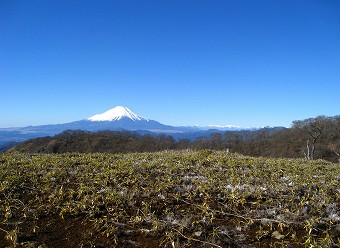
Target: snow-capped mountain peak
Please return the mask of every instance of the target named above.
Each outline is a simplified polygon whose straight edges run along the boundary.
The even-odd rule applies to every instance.
[[[136,114],[129,109],[129,108],[121,106],[117,106],[117,107],[111,109],[103,113],[99,114],[97,114],[88,118],[87,120],[94,121],[113,121],[120,120],[123,118],[128,118],[134,121],[148,121],[148,119],[142,117]]]

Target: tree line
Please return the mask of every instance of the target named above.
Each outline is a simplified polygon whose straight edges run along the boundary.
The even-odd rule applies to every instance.
[[[230,131],[215,133],[207,137],[201,137],[194,140],[184,139],[175,140],[172,136],[163,134],[159,135],[141,135],[135,132],[115,131],[107,131],[91,132],[79,130],[68,130],[53,137],[46,137],[29,140],[20,144],[8,151],[16,151],[34,153],[55,153],[78,152],[87,153],[100,152],[117,153],[140,152],[150,152],[166,150],[178,150],[189,149],[198,150],[203,149],[224,150],[230,152],[235,152],[252,156],[299,158],[303,157],[309,160],[318,159],[324,159],[335,162],[340,161],[340,116],[329,117],[323,116],[316,117],[292,122],[292,127],[288,128],[264,128],[257,130]]]

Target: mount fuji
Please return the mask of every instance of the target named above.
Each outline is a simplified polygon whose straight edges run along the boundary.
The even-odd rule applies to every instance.
[[[151,120],[138,115],[126,107],[118,106],[103,113],[94,115],[86,119],[76,123],[80,124],[82,129],[90,131],[109,130],[125,130],[134,131],[141,130],[148,131],[156,133],[172,133],[179,132],[188,131],[188,128],[184,128],[171,126],[162,124],[154,120]]]
[[[157,134],[161,133],[172,134],[181,133],[195,130],[195,128],[189,127],[176,127],[162,124],[156,121],[145,118],[138,115],[126,107],[121,106],[117,106],[103,113],[94,115],[86,119],[81,120],[68,123],[47,125],[33,126],[14,128],[0,128],[0,144],[12,141],[22,141],[33,138],[55,135],[66,130],[73,130],[98,131],[102,130],[123,131],[137,131],[141,133],[152,133]]]
[[[93,121],[115,121],[120,120],[126,118],[128,118],[134,121],[149,121],[149,120],[138,115],[131,111],[129,108],[121,106],[117,106],[117,107],[111,109],[101,114],[97,114],[88,118],[88,120]]]

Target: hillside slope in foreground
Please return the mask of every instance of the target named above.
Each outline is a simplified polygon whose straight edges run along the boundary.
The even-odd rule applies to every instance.
[[[187,151],[173,152],[122,154],[66,154],[60,155],[0,154],[0,247],[190,247],[340,247],[340,165],[322,161],[311,161],[287,159],[275,159],[255,158],[206,150],[196,152]]]

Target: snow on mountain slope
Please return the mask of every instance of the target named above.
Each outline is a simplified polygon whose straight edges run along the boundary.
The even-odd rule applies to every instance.
[[[148,121],[148,119],[142,117],[136,114],[129,109],[129,108],[121,106],[117,106],[117,107],[111,109],[103,113],[99,114],[97,114],[88,118],[87,120],[94,121],[113,121],[120,120],[124,118],[128,118],[134,121]]]

